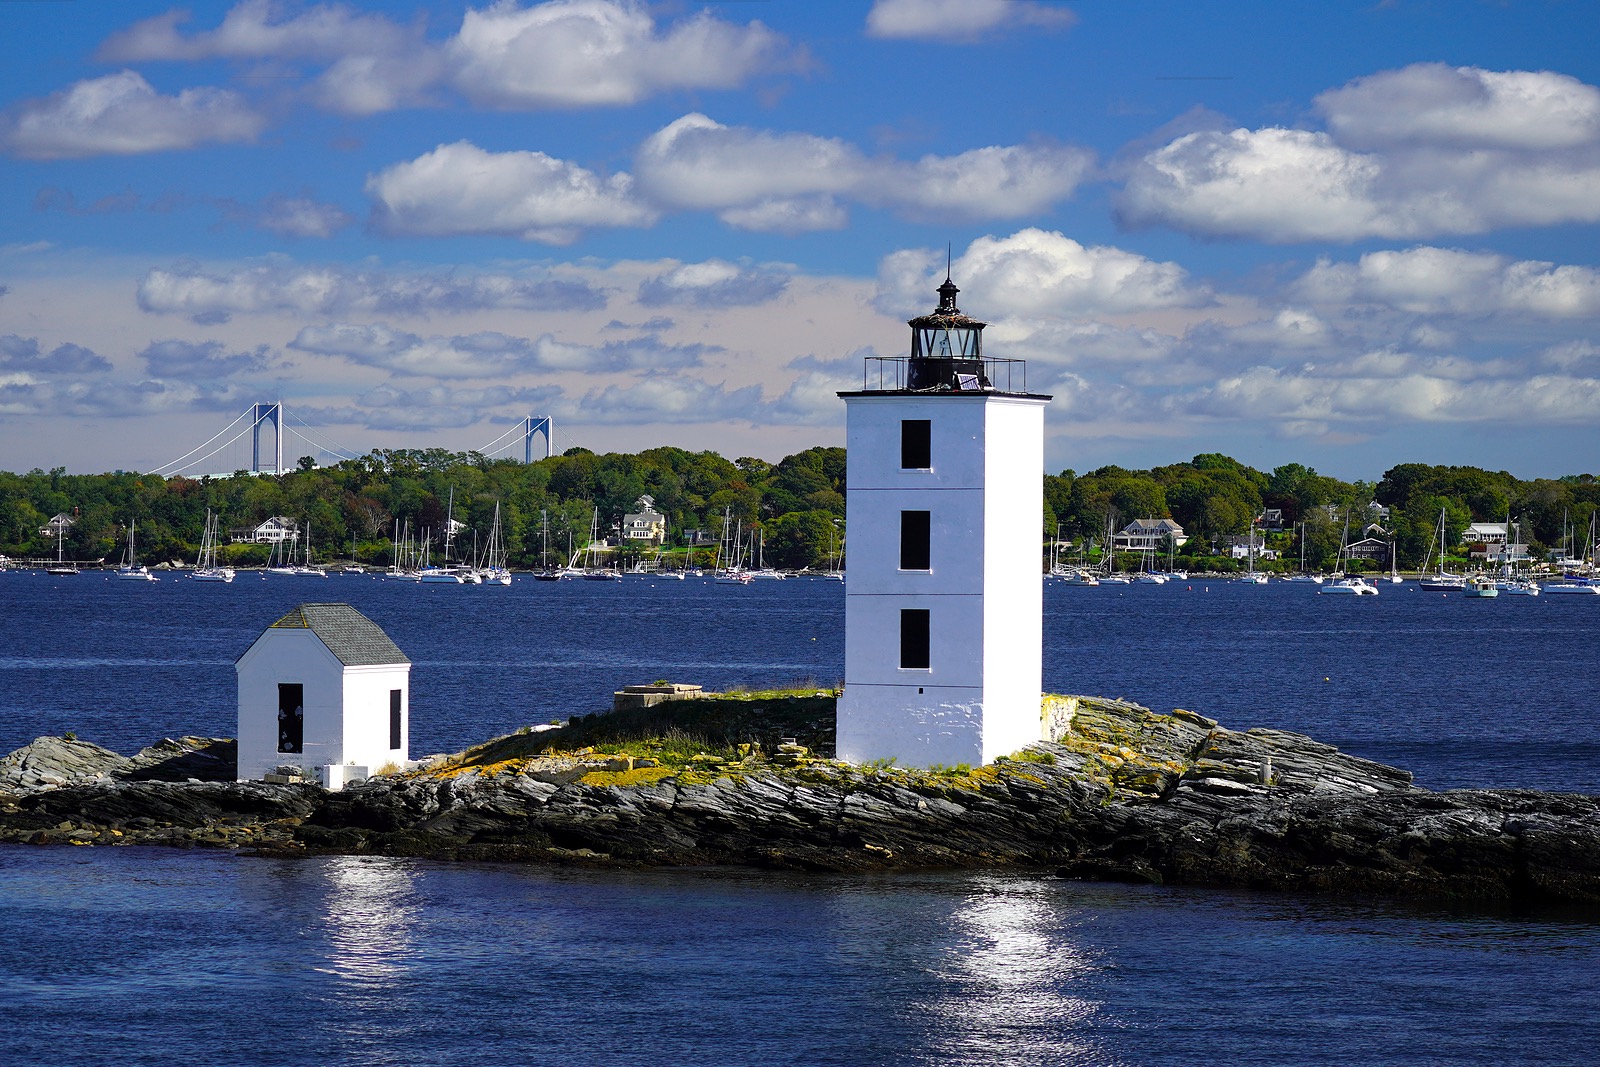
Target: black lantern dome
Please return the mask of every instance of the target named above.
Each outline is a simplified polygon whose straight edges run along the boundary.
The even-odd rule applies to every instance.
[[[967,390],[989,388],[982,356],[982,331],[987,324],[962,313],[954,301],[959,290],[948,275],[938,289],[939,305],[932,313],[909,320],[912,336],[907,386],[912,390],[945,389]]]

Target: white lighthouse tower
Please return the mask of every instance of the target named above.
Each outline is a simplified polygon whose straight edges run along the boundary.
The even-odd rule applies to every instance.
[[[845,687],[836,712],[838,757],[857,763],[891,758],[903,766],[983,765],[1041,739],[1043,409],[1051,397],[1027,392],[1024,361],[986,358],[981,351],[983,323],[963,314],[954,303],[958,289],[947,275],[934,313],[910,320],[912,335],[909,357],[868,357],[863,390],[839,394],[847,406],[848,548]]]

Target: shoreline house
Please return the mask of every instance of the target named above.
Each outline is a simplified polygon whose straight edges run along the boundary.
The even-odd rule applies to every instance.
[[[296,540],[298,536],[298,524],[293,520],[285,516],[273,516],[254,526],[232,528],[229,532],[232,543],[239,544],[276,544]]]
[[[409,762],[409,660],[379,626],[345,603],[302,603],[271,624],[235,662],[238,690],[238,781],[260,780],[289,768],[313,775],[325,787],[334,791],[386,767],[404,768]]]
[[[1132,521],[1113,537],[1113,546],[1116,551],[1151,552],[1166,549],[1169,537],[1175,546],[1182,547],[1189,539],[1181,525],[1171,518],[1143,518]]]
[[[40,535],[54,538],[63,533],[76,523],[76,518],[65,513],[57,513],[49,519],[45,525],[38,529]]]
[[[647,543],[656,546],[661,545],[666,538],[666,516],[656,510],[653,498],[648,495],[643,495],[635,502],[636,512],[625,514],[622,521],[621,536],[624,541]]]

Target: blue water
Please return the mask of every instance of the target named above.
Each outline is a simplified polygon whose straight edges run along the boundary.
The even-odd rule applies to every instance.
[[[590,1064],[1565,1064],[1589,1062],[1600,1033],[1591,993],[1600,970],[1600,917],[1068,882],[1021,873],[922,873],[851,877],[720,870],[592,871],[365,858],[259,859],[214,851],[0,847],[0,1065],[234,1063],[373,1065]],[[0,574],[0,750],[67,729],[127,752],[164,734],[232,734],[232,660],[275,617],[301,599],[348,600],[378,621],[413,658],[414,753],[449,750],[526,723],[604,706],[615,686],[664,676],[709,685],[837,682],[842,662],[842,589],[834,583],[518,583],[508,589],[403,586],[358,578],[147,584]],[[1386,587],[1379,598],[1331,599],[1299,586],[1253,588],[1195,581],[1185,586],[1046,590],[1046,687],[1204,711],[1233,726],[1270,725],[1306,731],[1354,752],[1412,768],[1428,786],[1512,784],[1600,792],[1589,704],[1597,683],[1600,605],[1581,598],[1477,602]]]
[[[412,660],[412,755],[451,751],[522,726],[609,707],[611,691],[627,684],[667,678],[719,688],[799,683],[833,686],[843,675],[842,585],[818,580],[759,581],[745,588],[703,581],[517,582],[512,587],[426,586],[350,576],[316,579],[242,577],[232,584],[116,582],[95,574],[55,579],[38,572],[0,573],[0,752],[44,734],[69,731],[127,753],[164,736],[235,734],[234,659],[275,619],[301,600],[343,600],[382,625]],[[1600,596],[1472,599],[1389,586],[1377,598],[1321,598],[1312,586],[1192,582],[1180,585],[1074,588],[1048,583],[1045,600],[1045,687],[1052,691],[1126,697],[1160,710],[1185,706],[1234,727],[1269,726],[1304,732],[1363,756],[1407,767],[1428,787],[1513,786],[1600,793],[1600,731],[1594,728],[1590,698],[1600,687]]]

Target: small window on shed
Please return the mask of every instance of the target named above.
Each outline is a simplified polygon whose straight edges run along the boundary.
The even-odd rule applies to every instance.
[[[282,753],[301,753],[303,749],[304,719],[303,702],[303,683],[279,683],[278,688],[278,751]]]
[[[931,420],[902,420],[902,453],[901,468],[909,470],[931,470]]]

